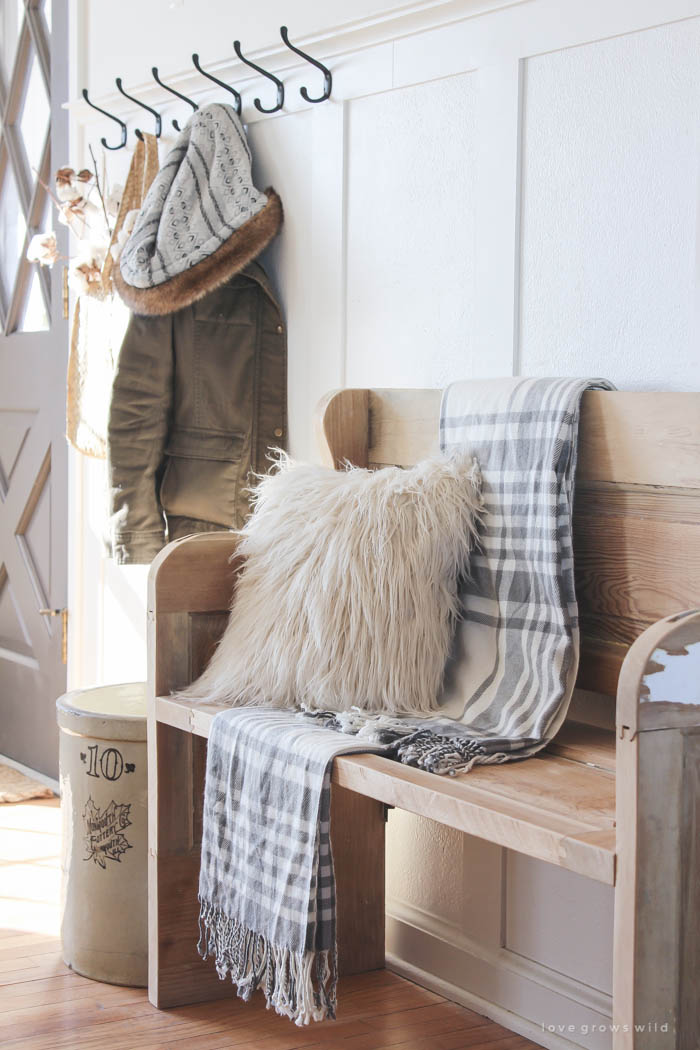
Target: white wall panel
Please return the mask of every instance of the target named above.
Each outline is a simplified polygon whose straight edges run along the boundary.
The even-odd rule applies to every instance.
[[[471,73],[356,100],[349,107],[347,196],[347,383],[351,386],[441,386],[454,377],[470,375],[474,310],[474,252],[476,161],[475,127],[477,86]]]
[[[603,375],[629,389],[697,389],[700,382],[700,362],[695,324],[697,290],[695,268],[700,112],[700,20],[693,19],[530,59],[526,65],[522,191],[522,248],[520,369],[523,374]]]
[[[564,973],[590,987],[609,994],[612,987],[612,946],[610,935],[613,919],[614,890],[601,883],[592,883],[583,877],[520,854],[508,852],[507,859],[505,933],[504,943],[507,949],[552,970]],[[581,900],[586,900],[586,908],[581,908]]]
[[[308,110],[293,117],[283,116],[253,124],[247,130],[255,161],[253,175],[255,184],[261,188],[274,187],[281,196],[284,212],[282,231],[261,258],[275,286],[287,324],[288,348],[288,383],[291,450],[297,455],[308,456],[311,444],[309,414],[309,392],[316,393],[310,373],[309,352],[312,320],[310,310],[312,278],[309,250],[312,215],[310,176],[312,149],[312,112]],[[317,393],[318,398],[324,392],[321,388]]]

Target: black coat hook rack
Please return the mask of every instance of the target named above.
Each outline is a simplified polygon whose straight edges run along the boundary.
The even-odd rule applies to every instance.
[[[121,131],[121,140],[118,146],[110,146],[104,137],[101,139],[101,143],[105,149],[112,150],[118,150],[126,146],[127,138],[127,126],[121,119],[113,115],[90,101],[87,90],[85,87],[82,91],[82,97],[89,106],[120,125]]]
[[[282,40],[289,49],[322,71],[324,78],[324,90],[320,97],[316,98],[310,97],[305,86],[300,87],[300,94],[307,102],[317,104],[325,101],[331,96],[332,86],[332,73],[326,66],[291,43],[288,36],[288,30],[286,26],[280,26],[280,33]]]
[[[287,26],[280,26],[280,34],[284,43],[289,49],[322,72],[324,80],[324,91],[317,97],[311,97],[305,85],[300,88],[302,98],[313,105],[329,100],[332,90],[332,74],[329,68],[295,45],[290,42]],[[276,105],[264,108],[259,97],[254,98],[254,105],[259,112],[269,114],[277,112],[283,108],[285,95],[285,84],[277,77],[243,55],[240,40],[234,40],[233,47],[236,55],[242,62],[276,85]],[[205,70],[201,64],[199,54],[195,52],[192,56],[192,62],[199,73],[232,95],[237,115],[242,116],[242,100],[240,92]],[[127,142],[127,126],[125,122],[90,101],[86,88],[82,90],[82,97],[88,105],[119,125],[121,134],[119,145],[109,145],[104,137],[100,140],[104,148],[114,151],[125,147]],[[120,94],[154,116],[155,122],[155,137],[160,138],[162,131],[162,117],[155,109],[125,91],[121,77],[117,77],[115,82]],[[157,66],[153,66],[151,72],[156,82],[165,90],[190,106],[195,113],[199,107],[192,99],[162,81]],[[172,124],[175,130],[181,132],[181,127],[177,120],[173,119]],[[135,134],[143,142],[143,132],[136,127]]]
[[[259,98],[254,98],[254,104],[260,113],[273,113],[282,109],[284,102],[284,84],[275,76],[242,55],[240,40],[235,40],[233,44],[234,50],[239,59],[245,64],[254,69],[275,84],[277,88],[277,100],[276,105],[270,108],[263,107]]]
[[[159,139],[162,129],[162,120],[160,114],[154,109],[126,92],[123,87],[121,77],[117,77],[115,80],[116,85],[121,94],[125,97],[153,115],[155,119],[155,137]],[[136,128],[135,135],[143,142],[143,135],[140,129]]]
[[[166,90],[191,106],[195,113],[198,109],[198,105],[186,96],[163,82],[159,76],[158,69],[155,65],[151,71],[154,78],[158,84]],[[174,118],[171,123],[177,132],[181,131],[180,125]]]
[[[198,53],[192,53],[192,61],[195,67],[202,75],[216,84],[234,96],[234,103],[237,114],[241,116],[242,104],[241,95],[237,90],[206,71],[201,66]]]

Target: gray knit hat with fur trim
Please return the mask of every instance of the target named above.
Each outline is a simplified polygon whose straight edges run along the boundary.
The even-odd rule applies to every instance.
[[[121,257],[115,283],[122,298],[137,314],[166,314],[190,304],[238,272],[261,252],[277,232],[282,220],[281,202],[274,190],[258,191],[252,183],[251,155],[240,118],[231,106],[212,103],[192,115],[151,186]]]

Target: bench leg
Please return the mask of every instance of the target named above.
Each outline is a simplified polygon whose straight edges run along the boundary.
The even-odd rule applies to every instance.
[[[700,966],[700,730],[696,728],[666,728],[624,737],[618,741],[617,775],[618,793],[618,868],[616,884],[613,993],[614,1050],[691,1050],[700,1045],[700,1012],[697,999]]]
[[[206,759],[206,740],[162,723],[155,723],[149,735],[149,998],[154,1007],[163,1008],[236,996],[231,981],[219,981],[212,958],[203,962],[197,951],[198,931],[198,883],[200,859],[201,820]]]
[[[345,975],[383,968],[385,956],[385,811],[382,803],[333,783],[331,798],[331,843],[335,869],[337,908],[337,937],[340,975]]]

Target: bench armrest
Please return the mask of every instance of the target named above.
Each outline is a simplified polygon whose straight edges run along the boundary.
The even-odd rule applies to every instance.
[[[172,612],[203,612],[229,610],[238,574],[243,564],[242,559],[235,556],[240,540],[234,532],[222,531],[198,534],[174,541],[162,549],[151,564],[148,580],[148,614]]]
[[[653,624],[638,637],[629,649],[622,666],[619,679],[617,697],[617,729],[619,738],[626,735],[632,737],[642,731],[700,726],[700,609],[674,614]]]
[[[203,670],[225,628],[238,576],[243,565],[243,558],[236,555],[240,537],[231,532],[222,531],[199,534],[172,542],[157,555],[150,568],[148,582],[148,676],[150,701],[191,684]]]

